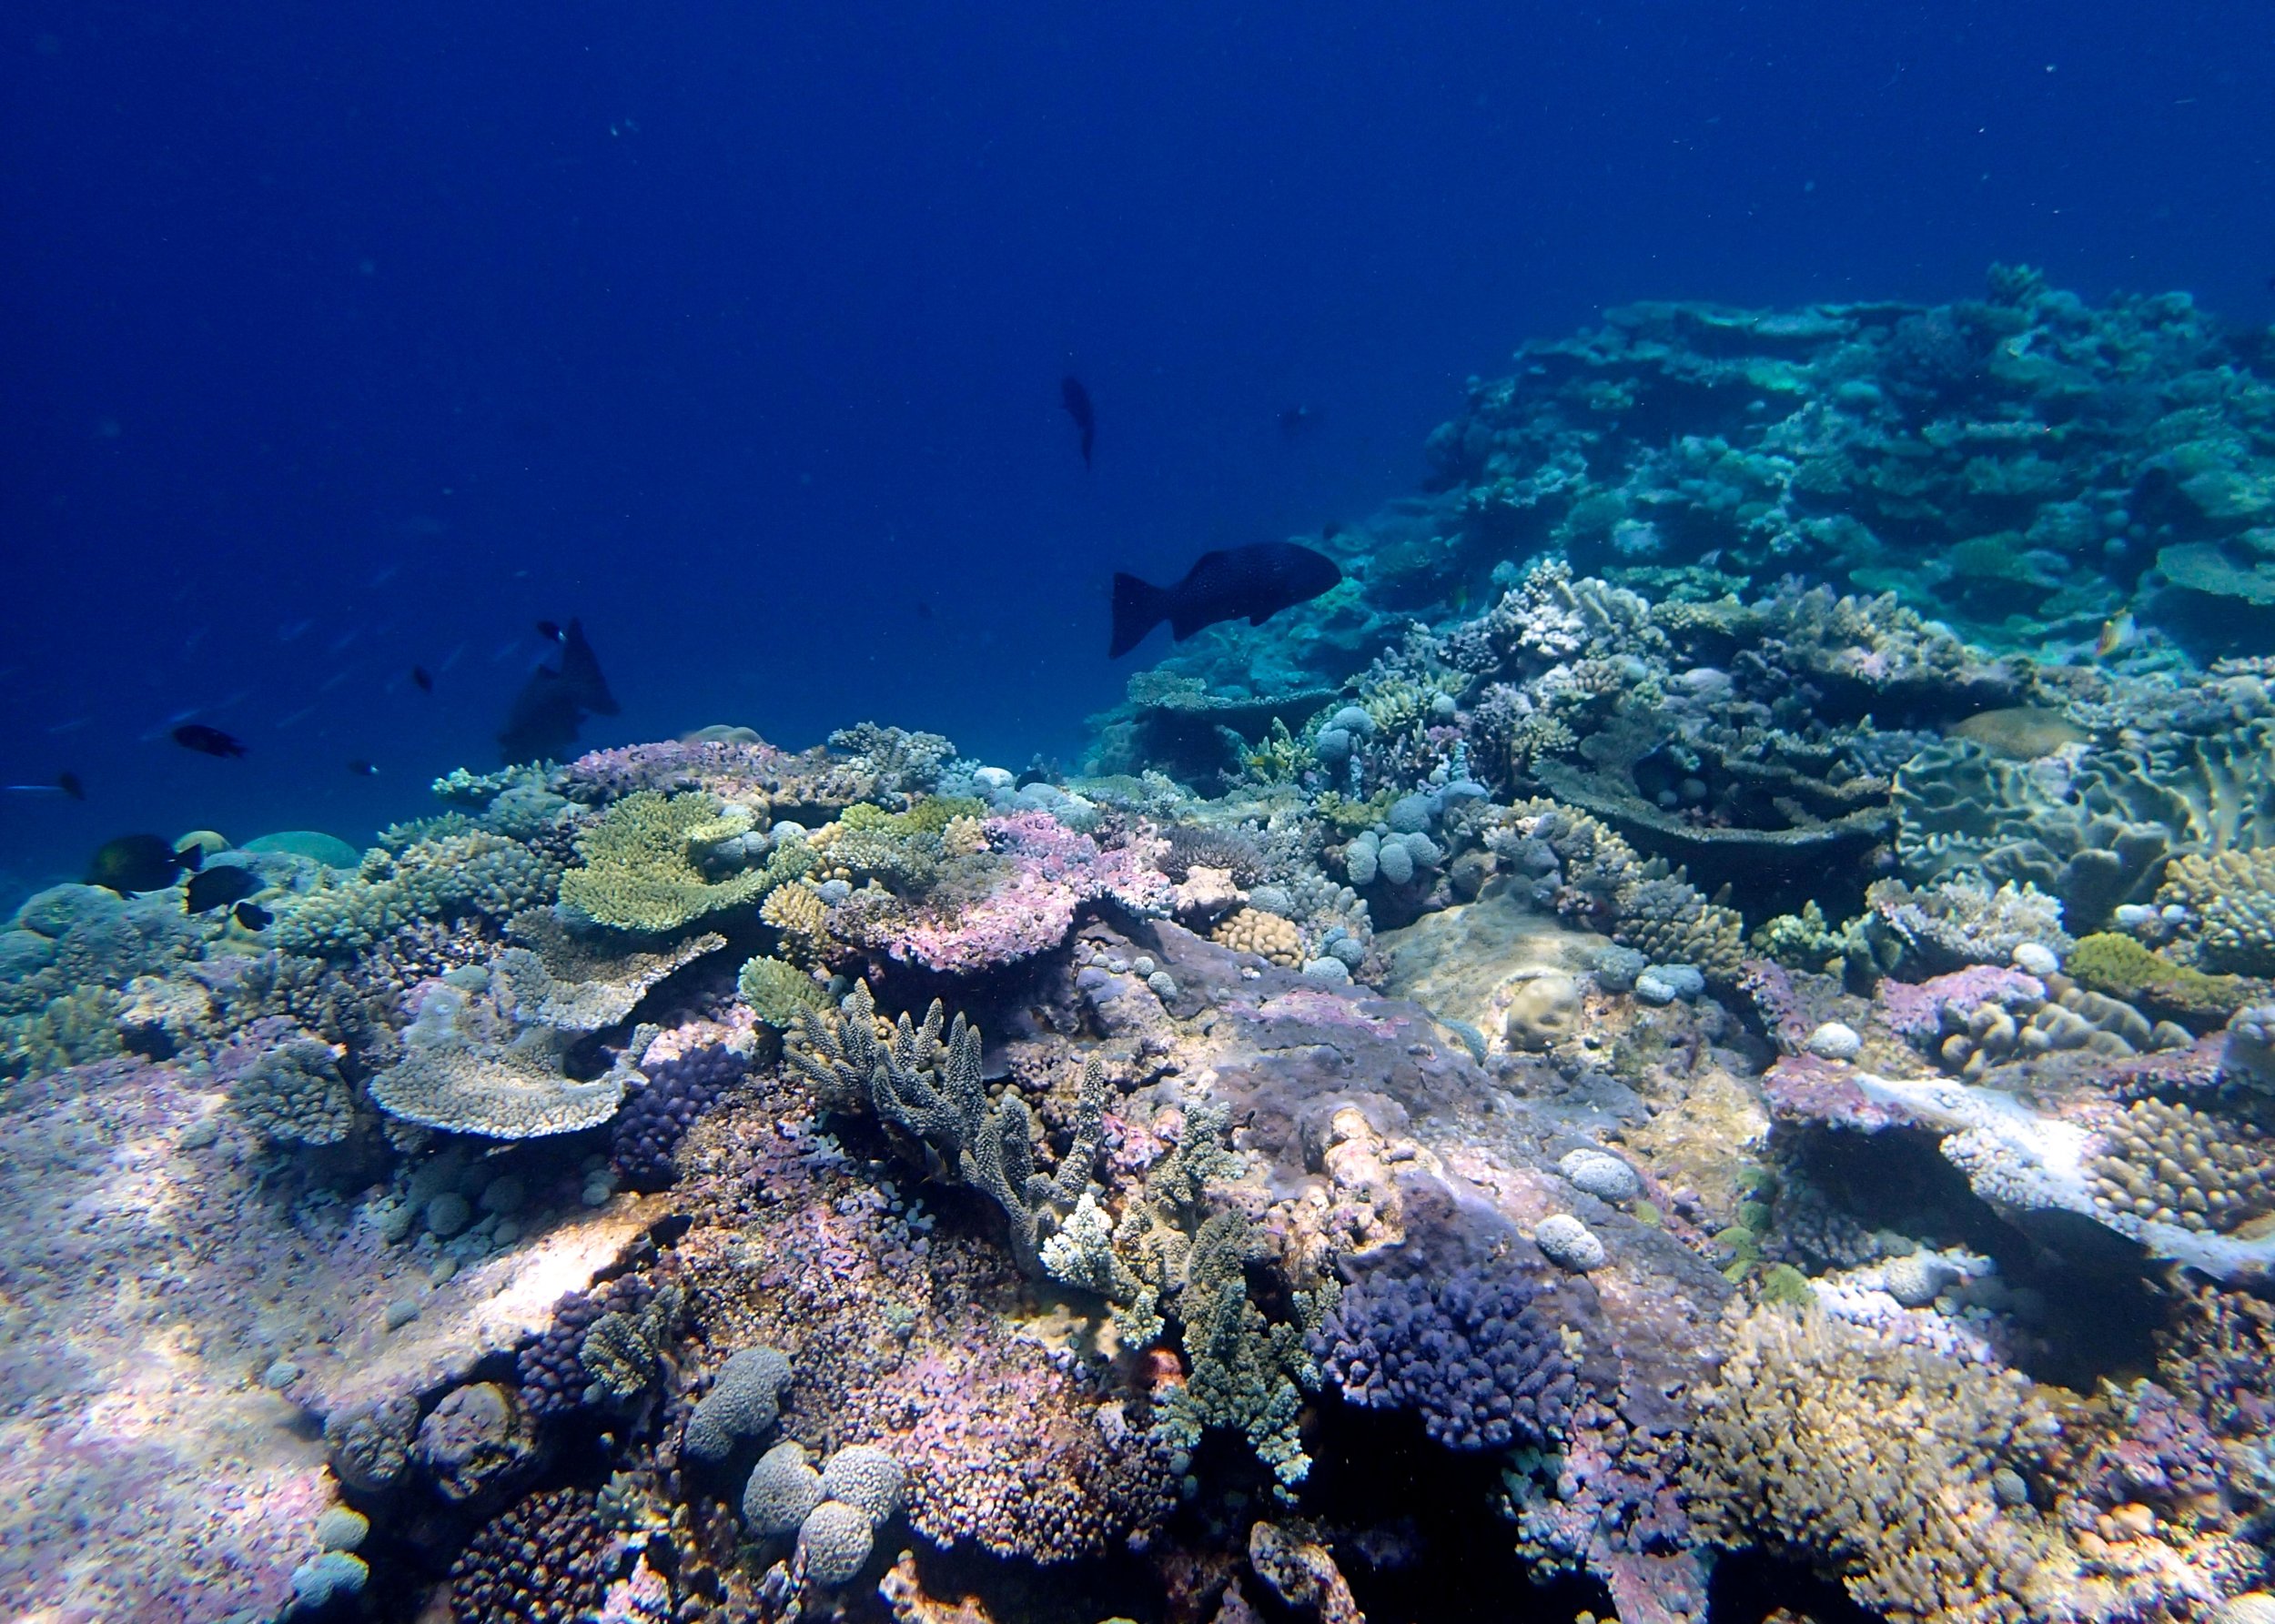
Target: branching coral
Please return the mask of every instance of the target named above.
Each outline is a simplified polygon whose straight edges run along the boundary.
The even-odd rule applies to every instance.
[[[1892,1343],[1817,1315],[1762,1307],[1734,1326],[1718,1386],[1707,1395],[1684,1481],[1694,1521],[1707,1537],[1731,1547],[1762,1543],[1828,1569],[1861,1603],[1899,1619],[1974,1624],[2060,1617],[2063,1589],[2078,1576],[2078,1559],[2059,1531],[2032,1516],[2027,1506],[2003,1505],[1993,1478],[2001,1470],[2027,1477],[2043,1450],[2048,1427],[2025,1379],[2010,1372],[1956,1364],[1919,1347]]]
[[[1188,1369],[1185,1381],[1170,1390],[1155,1424],[1156,1434],[1187,1460],[1211,1427],[1239,1432],[1276,1478],[1276,1493],[1287,1498],[1309,1475],[1311,1463],[1300,1439],[1301,1389],[1318,1386],[1318,1371],[1306,1347],[1305,1327],[1298,1323],[1269,1320],[1249,1299],[1245,1266],[1257,1253],[1260,1242],[1247,1216],[1228,1211],[1208,1219],[1193,1240],[1178,1300]]]
[[[1442,1278],[1378,1271],[1347,1287],[1310,1345],[1348,1401],[1367,1408],[1419,1410],[1431,1438],[1456,1450],[1546,1446],[1562,1430],[1571,1408],[1575,1376],[1556,1327],[1534,1305],[1535,1291],[1515,1273],[1494,1276],[1467,1267]]]
[[[1035,1172],[1033,1119],[1023,1100],[1012,1094],[992,1105],[980,1075],[981,1035],[960,1013],[943,1041],[944,1005],[935,1000],[920,1027],[904,1013],[884,1041],[866,983],[857,983],[840,1012],[799,1011],[797,1034],[786,1051],[791,1064],[828,1109],[868,1113],[925,1151],[954,1177],[987,1194],[1006,1215],[1014,1255],[1029,1273],[1041,1273],[1039,1226],[1045,1216],[1074,1204],[1088,1179],[1101,1143],[1105,1078],[1095,1054],[1087,1059],[1074,1136],[1053,1177]]]

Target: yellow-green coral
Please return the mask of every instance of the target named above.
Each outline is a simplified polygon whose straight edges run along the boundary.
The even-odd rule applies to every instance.
[[[1893,1619],[1956,1624],[2015,1624],[2058,1616],[2063,1597],[2081,1576],[2078,1554],[2058,1526],[2024,1505],[2004,1505],[1993,1484],[1996,1473],[2027,1471],[2041,1452],[2046,1423],[2024,1377],[1982,1365],[1964,1364],[1811,1314],[1764,1306],[1735,1325],[1717,1387],[1707,1394],[1684,1481],[1693,1521],[1707,1538],[1728,1547],[1758,1543],[1827,1568],[1858,1601]]]
[[[602,925],[646,933],[672,932],[716,912],[757,899],[768,889],[770,869],[748,871],[716,882],[707,879],[689,853],[693,832],[715,824],[723,814],[720,801],[706,792],[666,796],[646,790],[623,798],[578,840],[584,864],[561,875],[561,900]]]
[[[738,992],[760,1022],[778,1029],[787,1029],[795,1023],[799,1011],[819,1011],[826,1006],[826,995],[808,973],[782,960],[769,956],[754,956],[743,964],[738,978]]]
[[[2130,937],[2114,933],[2101,933],[2080,939],[2063,968],[2078,983],[2116,997],[2201,1024],[2219,1023],[2250,1000],[2250,984],[2237,976],[2209,974],[2171,962]]]

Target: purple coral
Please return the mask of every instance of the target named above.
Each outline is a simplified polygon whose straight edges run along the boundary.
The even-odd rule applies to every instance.
[[[1072,927],[1077,910],[1087,903],[1109,902],[1139,915],[1166,915],[1174,899],[1170,882],[1131,847],[1105,851],[1088,836],[1062,825],[1047,812],[1030,812],[987,819],[982,828],[999,861],[989,866],[985,888],[963,897],[932,902],[895,928],[885,950],[897,959],[951,974],[973,973],[1056,949]]]
[[[1574,1398],[1575,1374],[1554,1325],[1532,1306],[1533,1290],[1519,1277],[1464,1267],[1442,1279],[1379,1273],[1349,1287],[1313,1345],[1349,1402],[1365,1408],[1418,1410],[1431,1438],[1454,1449],[1475,1450],[1544,1443],[1568,1422]]]
[[[637,1276],[624,1276],[589,1293],[571,1292],[560,1302],[552,1326],[525,1345],[517,1356],[518,1399],[529,1413],[541,1418],[569,1415],[583,1406],[593,1377],[581,1358],[584,1336],[591,1326],[609,1312],[638,1314],[653,1296],[652,1287]]]
[[[611,1158],[613,1168],[634,1186],[644,1189],[667,1188],[676,1178],[674,1153],[685,1131],[744,1076],[747,1064],[743,1056],[725,1045],[711,1044],[647,1068],[648,1086],[631,1095],[612,1125]]]

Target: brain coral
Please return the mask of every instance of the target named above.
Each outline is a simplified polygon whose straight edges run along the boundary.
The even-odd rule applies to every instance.
[[[859,1573],[873,1546],[872,1520],[862,1509],[826,1498],[810,1511],[800,1528],[796,1554],[809,1582],[831,1589],[848,1583]]]
[[[702,838],[723,831],[722,803],[709,793],[666,795],[645,790],[625,797],[578,838],[583,866],[569,870],[561,878],[561,900],[602,925],[647,933],[670,933],[710,913],[757,899],[770,885],[767,870],[751,870],[714,883],[697,865],[695,849]]]
[[[881,1525],[897,1512],[902,1503],[906,1476],[895,1456],[873,1446],[853,1445],[838,1450],[827,1462],[822,1473],[822,1486],[830,1498],[858,1508],[876,1525]]]
[[[1490,1276],[1467,1266],[1442,1279],[1375,1272],[1349,1287],[1314,1341],[1314,1349],[1350,1402],[1368,1408],[1416,1410],[1431,1437],[1451,1448],[1471,1450],[1544,1443],[1560,1431],[1570,1416],[1575,1377],[1555,1326],[1532,1305],[1534,1291],[1514,1273]]]
[[[803,1446],[787,1439],[766,1451],[756,1463],[747,1481],[741,1502],[744,1522],[753,1533],[764,1537],[779,1537],[796,1531],[825,1497],[822,1478],[810,1464]]]
[[[730,1357],[722,1367],[711,1390],[694,1407],[686,1426],[686,1451],[697,1459],[713,1461],[724,1458],[740,1440],[755,1439],[774,1426],[779,1413],[779,1396],[791,1380],[790,1363],[779,1350],[763,1347],[743,1349]]]

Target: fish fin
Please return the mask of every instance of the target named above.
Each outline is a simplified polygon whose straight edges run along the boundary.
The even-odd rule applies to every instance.
[[[1112,603],[1112,637],[1108,658],[1119,658],[1137,646],[1170,611],[1170,593],[1131,575],[1117,571],[1113,577]]]
[[[176,861],[179,868],[194,874],[201,870],[205,858],[205,850],[202,843],[195,843],[177,852]]]

